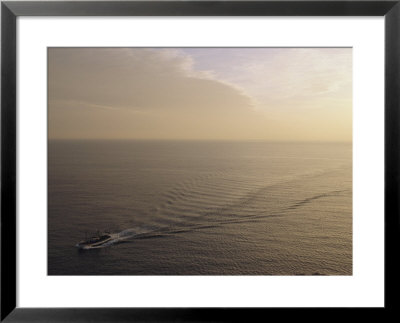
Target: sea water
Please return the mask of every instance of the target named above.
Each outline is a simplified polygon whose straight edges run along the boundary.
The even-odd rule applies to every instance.
[[[48,147],[48,275],[352,275],[352,143],[288,143],[266,142],[192,141],[99,141],[78,141],[50,140]],[[103,247],[90,250],[80,250],[74,246],[97,231],[110,230],[117,238]]]

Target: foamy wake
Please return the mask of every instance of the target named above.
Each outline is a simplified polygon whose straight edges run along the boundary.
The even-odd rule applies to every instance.
[[[115,244],[123,242],[123,241],[131,239],[138,236],[143,235],[152,232],[156,229],[152,228],[139,227],[137,228],[133,228],[127,229],[117,233],[113,233],[109,234],[111,236],[111,240],[108,241],[98,246],[87,246],[79,247],[82,249],[99,249],[111,246]]]

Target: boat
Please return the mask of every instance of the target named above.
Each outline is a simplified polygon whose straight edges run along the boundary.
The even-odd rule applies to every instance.
[[[93,236],[88,239],[80,241],[77,245],[75,246],[81,249],[88,249],[98,247],[100,247],[108,242],[112,240],[112,238],[111,234],[107,233],[100,233],[98,232],[96,236]]]

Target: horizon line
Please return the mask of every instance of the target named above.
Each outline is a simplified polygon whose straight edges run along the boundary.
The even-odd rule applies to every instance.
[[[182,138],[178,139],[170,138],[172,139],[156,138],[48,138],[48,141],[166,141],[171,141],[200,142],[259,142],[282,143],[347,143],[349,144],[354,142],[351,140],[348,141],[344,140],[281,140],[259,139],[188,139]]]

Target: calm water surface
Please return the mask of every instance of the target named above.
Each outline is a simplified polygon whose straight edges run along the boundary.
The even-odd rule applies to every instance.
[[[334,143],[305,143],[158,141],[49,141],[48,271],[49,275],[226,275],[352,275],[352,144]],[[75,244],[97,230],[109,230],[121,237],[108,247],[83,251],[76,248]]]

